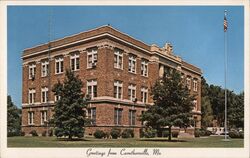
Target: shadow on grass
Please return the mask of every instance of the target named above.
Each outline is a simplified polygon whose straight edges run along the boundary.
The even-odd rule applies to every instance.
[[[88,140],[83,138],[74,138],[70,139],[66,138],[56,138],[55,141],[64,141],[68,142],[77,141],[75,142],[80,141],[90,141],[92,140]]]
[[[162,142],[188,142],[185,140],[170,140],[170,141],[167,139],[141,139],[138,141],[149,141]]]

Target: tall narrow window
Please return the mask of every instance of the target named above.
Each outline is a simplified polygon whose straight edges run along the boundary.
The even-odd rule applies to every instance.
[[[114,67],[120,69],[124,68],[123,67],[123,55],[121,50],[117,49],[115,49],[114,54]]]
[[[88,81],[87,82],[87,94],[92,98],[97,97],[97,81],[95,80],[90,80]]]
[[[58,74],[62,73],[64,70],[63,62],[63,58],[61,57],[56,59],[55,60],[55,73]]]
[[[44,125],[47,120],[47,111],[41,111],[41,125]]]
[[[145,121],[141,121],[141,125],[144,125]],[[141,115],[145,114],[144,113],[144,111],[141,111]]]
[[[49,88],[45,87],[41,89],[41,93],[42,91],[41,96],[41,102],[43,103],[47,103],[48,101],[48,89]]]
[[[123,85],[121,81],[115,81],[114,84],[114,98],[122,99],[122,87]]]
[[[49,62],[47,61],[45,61],[41,63],[41,76],[44,77],[48,76],[49,70]]]
[[[28,114],[28,123],[29,125],[33,125],[34,123],[34,112],[33,111],[29,111]]]
[[[117,125],[121,125],[122,121],[122,109],[118,108],[115,108],[114,113],[114,124]]]
[[[129,72],[136,73],[136,57],[134,55],[130,55],[129,58],[129,69],[128,67]]]
[[[33,79],[35,79],[36,69],[36,65],[34,64],[30,65],[29,66],[29,79],[35,80]]]
[[[128,87],[128,99],[132,101],[136,98],[136,86],[134,84],[130,84]]]
[[[194,100],[193,102],[194,106],[193,110],[196,111],[197,111],[197,100]]]
[[[29,95],[28,96],[29,104],[34,104],[35,102],[35,96],[36,92],[35,89],[29,89]]]
[[[143,103],[147,103],[148,95],[148,88],[143,87],[142,89],[141,87],[141,100]]]
[[[136,111],[134,110],[129,110],[129,125],[135,125],[135,119]]]
[[[141,66],[141,75],[147,77],[148,75],[148,61],[144,59],[142,59]]]
[[[194,79],[193,84],[193,91],[197,92],[198,88],[198,84],[196,79]]]
[[[88,110],[88,118],[92,119],[91,120],[91,124],[93,125],[96,125],[96,108],[91,108],[89,109]]]
[[[61,96],[59,95],[55,95],[55,101],[57,101],[61,99]]]
[[[79,62],[79,54],[76,54],[76,53],[70,56],[71,67],[71,70],[74,71],[79,70],[80,67]]]
[[[91,48],[93,49],[88,49],[87,56],[88,63],[87,61],[88,65],[87,66],[88,68],[92,68],[96,67],[98,57],[97,59],[97,48]]]
[[[186,85],[189,90],[191,89],[191,78],[189,77],[187,77],[186,81]]]

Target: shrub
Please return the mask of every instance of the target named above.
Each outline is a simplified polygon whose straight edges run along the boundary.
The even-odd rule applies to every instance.
[[[212,133],[212,131],[206,130],[205,134],[206,136],[210,136]]]
[[[105,137],[105,135],[104,131],[100,130],[97,129],[94,133],[95,138],[96,138],[100,139]]]
[[[47,131],[43,131],[42,134],[42,136],[47,136]]]
[[[12,132],[8,132],[7,134],[7,138],[8,137],[16,136],[16,133]]]
[[[130,134],[126,131],[124,130],[121,135],[123,139],[124,138],[130,138]]]
[[[147,138],[154,138],[155,137],[157,132],[155,132],[157,131],[153,129],[149,129],[145,131],[144,136]]]
[[[200,130],[199,129],[195,129],[194,133],[195,137],[200,137]]]
[[[38,136],[37,132],[35,131],[37,130],[33,130],[28,134],[31,134],[33,136]]]
[[[243,132],[239,132],[240,136],[240,138],[244,138],[244,132],[242,131]]]
[[[140,138],[143,138],[144,136],[144,130],[141,128],[140,127],[139,134]]]
[[[169,131],[168,130],[164,130],[162,133],[162,137],[168,137],[169,135]]]
[[[105,138],[109,139],[110,137],[110,133],[109,132],[105,132],[105,134],[104,138]]]
[[[201,136],[205,136],[206,133],[205,130],[199,130],[199,135]]]
[[[25,136],[25,132],[23,130],[20,134],[20,136]]]
[[[110,135],[111,135],[113,139],[118,139],[116,138],[120,137],[121,130],[117,128],[113,128],[110,133]]]
[[[50,137],[53,136],[53,130],[51,128],[48,133]]]
[[[211,131],[204,129],[200,129],[200,136],[209,136],[213,133]]]
[[[177,138],[179,134],[179,132],[177,131],[172,131],[171,135],[172,133],[172,137],[173,137]]]
[[[121,133],[122,138],[133,138],[134,136],[134,131],[131,129],[125,129],[124,131],[123,129],[122,135]]]
[[[244,133],[243,132],[239,132],[235,130],[233,130],[229,132],[229,137],[232,138],[244,138]]]

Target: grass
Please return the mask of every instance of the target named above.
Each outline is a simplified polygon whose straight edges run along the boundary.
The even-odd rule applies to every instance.
[[[208,137],[203,137],[191,139],[174,139],[171,142],[167,141],[167,138],[150,138],[132,139],[134,138],[126,139],[97,139],[88,137],[86,138],[73,141],[69,141],[64,139],[58,139],[55,137],[8,137],[8,147],[183,147],[190,148],[188,147],[195,148],[210,148],[214,147],[219,148],[233,148],[244,147],[244,139],[231,139],[227,142],[221,140],[225,137],[217,136],[212,136]]]

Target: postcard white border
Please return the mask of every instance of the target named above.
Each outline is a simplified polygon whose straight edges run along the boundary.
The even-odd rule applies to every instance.
[[[189,6],[187,5],[198,6],[202,6],[207,5],[211,6],[226,5],[230,6],[234,5],[239,6],[244,6],[244,81],[245,103],[245,131],[244,148],[160,148],[162,155],[155,157],[162,158],[162,157],[169,158],[177,158],[181,157],[190,158],[201,158],[199,157],[208,158],[214,157],[227,158],[249,158],[249,107],[250,103],[249,98],[250,93],[249,74],[250,61],[249,50],[249,39],[250,35],[249,30],[249,0],[214,0],[210,1],[194,0],[170,0],[172,1],[154,0],[120,1],[106,1],[96,0],[88,1],[19,1],[1,1],[0,4],[0,52],[0,61],[1,65],[0,74],[1,78],[0,87],[0,106],[1,104],[0,113],[0,130],[1,133],[0,138],[1,144],[0,157],[7,158],[7,157],[16,158],[14,157],[23,158],[42,158],[46,157],[57,158],[70,158],[68,157],[81,158],[86,157],[85,151],[89,148],[7,148],[7,132],[6,128],[7,116],[7,105],[6,107],[7,99],[7,30],[7,6],[10,5],[66,5],[128,5],[150,5],[148,6],[162,5]],[[98,148],[99,151],[106,151],[110,148]],[[111,148],[118,151],[122,148]],[[128,156],[139,158],[144,156]]]

